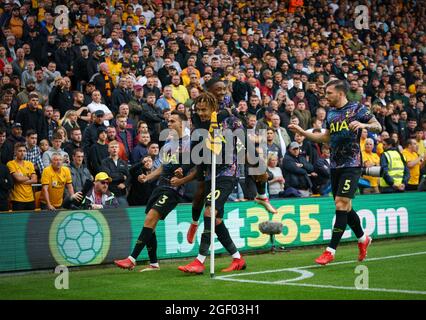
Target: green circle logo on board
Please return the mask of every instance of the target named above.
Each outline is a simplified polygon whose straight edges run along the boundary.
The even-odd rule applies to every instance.
[[[108,253],[110,245],[110,230],[107,222],[103,216],[99,211],[63,211],[58,214],[52,223],[49,234],[49,242],[50,250],[58,264],[70,266],[75,265],[98,264],[102,262]]]

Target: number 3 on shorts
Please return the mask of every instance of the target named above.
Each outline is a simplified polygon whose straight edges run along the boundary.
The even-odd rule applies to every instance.
[[[348,192],[350,190],[351,184],[350,186],[351,181],[352,180],[348,179],[347,180],[346,179],[343,187],[343,191]]]
[[[162,204],[161,205],[165,204],[165,203],[168,198],[168,196],[167,195],[163,195],[162,197],[158,202],[158,204]]]

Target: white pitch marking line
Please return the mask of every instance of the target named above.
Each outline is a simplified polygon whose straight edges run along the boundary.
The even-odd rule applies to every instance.
[[[299,283],[294,283],[294,281],[300,281],[312,277],[314,274],[308,271],[300,270],[301,269],[324,267],[316,264],[316,265],[303,266],[299,267],[269,270],[256,272],[242,273],[231,275],[219,276],[214,279],[218,280],[251,283],[275,285],[283,285],[298,286],[322,288],[339,289],[347,290],[368,291],[385,292],[398,293],[417,294],[426,295],[426,291],[401,290],[397,289],[374,288],[362,289],[358,289],[354,287],[309,284]],[[301,276],[293,279],[274,281],[275,282],[241,279],[230,279],[240,276],[245,276],[270,273],[283,272],[286,271],[301,273]],[[385,260],[426,254],[426,251],[413,253],[389,256],[373,258],[364,260],[364,262]],[[345,261],[328,264],[330,265],[339,265],[359,262],[356,260],[352,260],[350,261]]]

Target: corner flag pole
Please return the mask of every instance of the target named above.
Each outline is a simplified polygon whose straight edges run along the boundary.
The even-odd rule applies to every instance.
[[[210,275],[213,279],[215,272],[215,249],[214,245],[215,231],[215,202],[216,198],[215,194],[216,188],[216,155],[214,151],[215,150],[214,146],[215,142],[216,130],[213,130],[213,146],[212,155],[211,186],[211,229],[210,227],[211,233],[211,240],[210,263]]]

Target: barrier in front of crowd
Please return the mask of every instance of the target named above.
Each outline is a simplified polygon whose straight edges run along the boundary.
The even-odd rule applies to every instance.
[[[114,259],[127,257],[134,245],[142,228],[145,216],[144,207],[133,207],[128,209],[63,211],[56,212],[14,213],[0,214],[0,272],[53,268],[59,265],[74,266],[93,265],[111,263]],[[279,213],[275,215],[267,213],[264,208],[252,202],[227,203],[225,209],[225,222],[236,245],[241,252],[263,250],[270,248],[269,236],[259,232],[258,224],[264,221],[271,220],[281,222],[284,226],[282,234],[276,236],[277,244],[287,247],[326,244],[330,240],[335,208],[331,197],[324,198],[305,198],[273,200],[272,202],[278,209]],[[426,234],[426,193],[405,193],[358,196],[354,201],[354,205],[368,234],[372,234],[374,239],[421,235]],[[181,204],[159,223],[156,230],[158,241],[158,259],[191,257],[197,255],[203,226],[201,222],[195,243],[190,245],[186,240],[186,235],[191,219],[191,204]],[[349,227],[343,236],[344,241],[356,240]],[[225,252],[220,243],[216,242],[215,247],[219,253]],[[143,261],[147,259],[146,249],[139,258]]]

